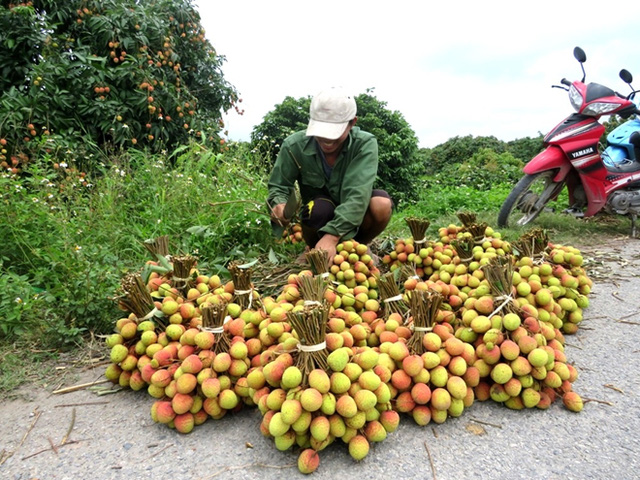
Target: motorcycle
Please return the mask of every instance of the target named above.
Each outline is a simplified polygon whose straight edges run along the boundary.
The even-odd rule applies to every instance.
[[[564,211],[577,216],[591,217],[600,211],[630,216],[631,221],[631,237],[637,237],[636,221],[640,210],[640,120],[634,119],[622,124],[607,136],[607,146],[601,156],[599,142],[606,128],[598,121],[602,116],[616,114],[626,119],[640,111],[634,102],[637,91],[631,86],[632,76],[627,70],[620,71],[620,77],[633,90],[627,97],[603,85],[592,83],[584,84],[586,76],[584,65],[587,56],[579,46],[573,52],[575,58],[580,64],[583,75],[582,80],[571,82],[563,77],[561,84],[552,86],[569,92],[569,99],[576,112],[568,116],[544,137],[544,150],[528,162],[523,169],[524,174],[504,201],[498,216],[498,225],[503,227],[513,224],[523,226],[533,221],[546,207],[548,203],[556,199],[566,185],[568,192],[570,208]]]

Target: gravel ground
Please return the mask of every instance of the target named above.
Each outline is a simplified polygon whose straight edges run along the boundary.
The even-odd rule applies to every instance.
[[[640,417],[638,411],[640,356],[640,240],[617,238],[604,249],[582,248],[584,256],[594,260],[594,288],[579,333],[567,337],[566,355],[580,372],[573,388],[587,401],[581,413],[571,413],[558,401],[547,410],[514,411],[493,402],[476,402],[457,419],[448,419],[444,424],[419,427],[404,417],[399,429],[373,448],[362,462],[353,462],[343,442],[337,442],[320,453],[320,466],[311,478],[328,479],[339,477],[413,479],[625,479],[640,478]],[[206,479],[303,478],[296,467],[297,453],[280,451],[259,432],[260,413],[250,408],[217,421],[209,420],[186,436],[151,421],[149,410],[152,400],[146,393],[126,391],[101,397],[86,389],[64,394],[51,395],[54,383],[64,380],[66,386],[100,380],[104,366],[51,379],[51,388],[29,388],[26,400],[4,402],[0,407],[0,429],[3,433],[0,445],[0,478],[10,480],[45,479]]]

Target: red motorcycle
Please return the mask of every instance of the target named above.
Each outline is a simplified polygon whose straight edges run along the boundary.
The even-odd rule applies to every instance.
[[[584,84],[586,76],[583,64],[587,58],[582,48],[576,47],[573,52],[582,69],[583,77],[581,81],[561,80],[562,85],[552,86],[568,91],[571,104],[577,112],[569,116],[544,137],[544,150],[528,162],[523,169],[524,174],[505,200],[498,215],[498,225],[502,227],[510,224],[523,226],[533,221],[545,208],[548,203],[557,198],[566,184],[568,191],[570,208],[565,212],[580,216],[592,216],[601,210],[631,216],[631,237],[637,237],[635,222],[640,211],[640,132],[635,132],[627,138],[629,155],[633,162],[627,161],[624,166],[618,166],[610,162],[604,163],[599,150],[599,141],[606,128],[598,121],[601,116],[616,114],[624,118],[640,113],[633,101],[636,90],[626,97],[605,86],[595,83]],[[622,70],[619,77],[631,86],[632,76],[628,71]]]

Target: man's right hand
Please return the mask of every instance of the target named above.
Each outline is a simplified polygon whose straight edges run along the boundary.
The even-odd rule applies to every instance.
[[[285,226],[289,223],[289,220],[285,219],[284,212],[285,207],[286,203],[281,203],[274,206],[271,210],[271,219],[279,223],[280,225]]]
[[[340,240],[340,237],[329,234],[324,234],[314,247],[318,249],[322,249],[326,251],[328,255],[328,267],[330,267],[333,263],[334,256],[336,255],[336,248]]]

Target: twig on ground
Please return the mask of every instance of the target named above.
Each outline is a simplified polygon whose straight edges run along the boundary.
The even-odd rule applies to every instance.
[[[169,444],[163,448],[151,455],[151,459],[152,458],[165,451],[175,445],[172,443],[170,444]]]
[[[55,394],[63,394],[73,392],[91,386],[106,383],[112,381],[104,379],[105,380],[86,383],[73,386],[56,390],[51,393]]]
[[[66,444],[75,424],[76,415],[76,411],[75,406],[72,411],[72,415],[71,422],[67,431],[61,442],[61,446],[62,445]]]
[[[437,477],[436,472],[435,466],[433,462],[432,456],[430,450],[426,441],[424,443],[425,448],[427,452],[433,475],[433,479],[436,480]]]
[[[57,447],[51,439],[50,437],[47,437],[47,439],[51,447],[51,451],[52,449],[56,455],[58,454],[58,450]]]
[[[593,402],[600,403],[610,406],[614,406],[614,404],[612,402],[606,401],[590,398],[584,398],[583,396],[583,403]]]
[[[0,466],[7,460],[12,457],[15,452],[23,445],[27,437],[34,427],[40,416],[43,412],[37,411],[37,406],[34,411],[35,417],[33,421],[23,436],[20,442],[16,448],[12,452],[8,452],[4,450],[2,452],[2,456],[0,456]]]
[[[471,417],[470,420],[483,425],[486,425],[501,429],[502,427],[502,426],[498,424],[494,424],[489,422],[484,421]]]
[[[77,441],[71,440],[73,441],[68,441],[63,445],[54,446],[47,448],[41,450],[27,456],[21,458],[23,459],[20,460],[25,460],[31,458],[47,451],[52,450],[56,452],[57,454],[57,449],[62,446],[70,445],[72,444],[79,443],[79,441]]]
[[[620,323],[632,325],[640,325],[640,323],[639,322],[635,322],[622,320],[619,320],[615,323]]]
[[[81,403],[63,404],[55,405],[55,408],[70,407],[84,406],[99,405],[104,405],[110,403],[106,401],[101,401],[103,402],[89,402]]]
[[[622,389],[618,388],[611,384],[605,384],[604,387],[609,388],[622,394],[624,394],[624,392]]]
[[[249,468],[254,467],[264,468],[279,469],[286,469],[291,468],[297,466],[293,464],[281,465],[271,465],[260,463],[252,463],[254,464],[249,464],[234,466],[227,466],[207,477],[204,478],[207,479],[213,478],[223,473],[235,470],[240,470]]]

